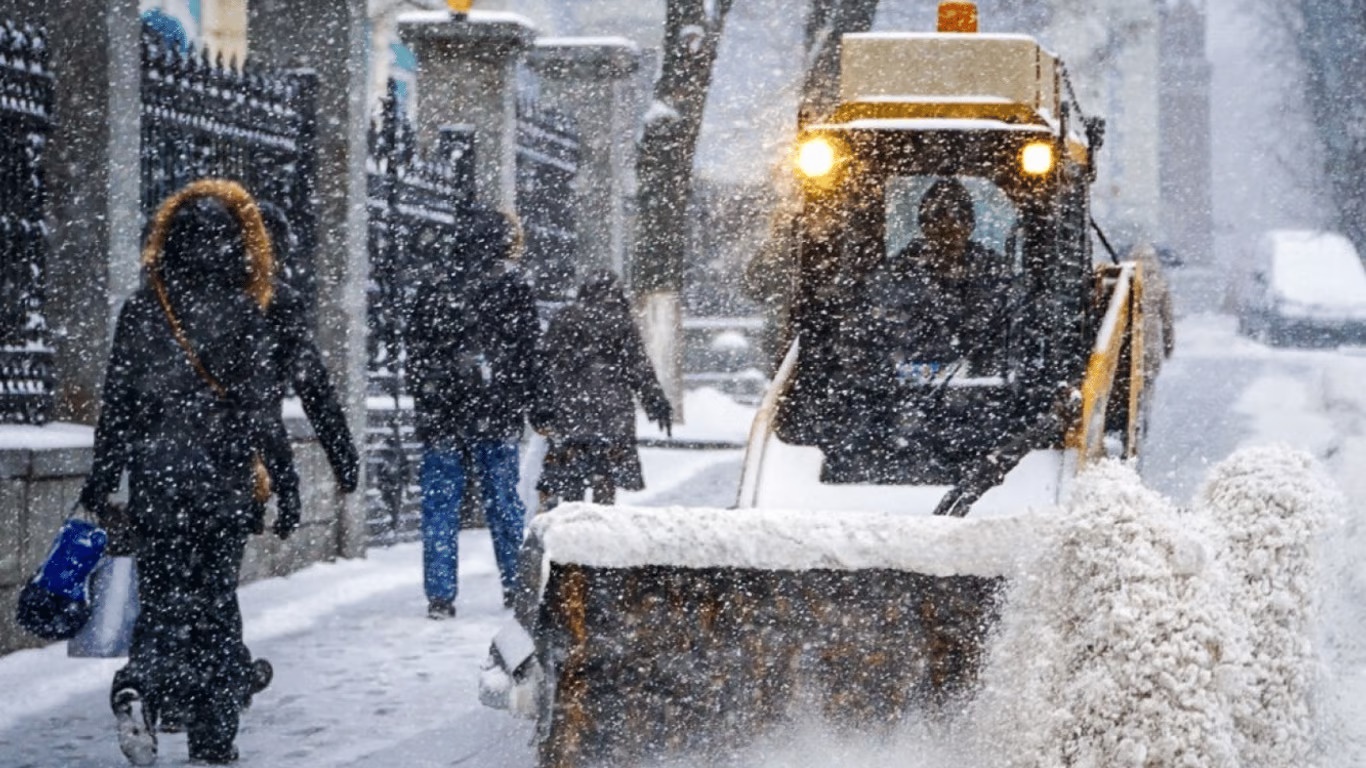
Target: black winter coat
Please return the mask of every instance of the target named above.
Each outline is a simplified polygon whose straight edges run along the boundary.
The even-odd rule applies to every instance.
[[[105,381],[92,469],[80,496],[84,506],[101,512],[125,468],[130,472],[129,514],[134,527],[170,525],[178,509],[172,500],[189,493],[207,502],[221,522],[233,518],[249,529],[260,530],[261,505],[254,501],[253,457],[259,453],[267,464],[276,494],[297,504],[299,482],[278,410],[279,381],[271,357],[278,339],[267,318],[247,296],[235,291],[212,306],[181,306],[174,308],[199,359],[229,394],[226,398],[217,394],[193,366],[177,342],[152,288],[145,286],[126,302],[119,315]]]
[[[857,368],[873,366],[861,375],[880,376],[900,370],[902,376],[914,376],[965,361],[970,368],[957,376],[1002,374],[1010,320],[1005,314],[1010,298],[1009,270],[1002,256],[975,242],[970,242],[963,259],[967,267],[962,275],[952,276],[938,272],[926,263],[926,244],[918,239],[879,265],[865,279],[858,310],[846,317],[845,340],[873,357]]]
[[[277,372],[277,397],[282,399],[285,393],[285,382],[292,383],[309,421],[323,448],[340,489],[344,493],[354,492],[358,484],[359,464],[358,453],[325,364],[307,326],[302,296],[286,284],[279,284],[267,315],[277,340],[272,352]]]
[[[650,413],[668,413],[668,403],[645,352],[639,332],[625,308],[575,304],[562,309],[550,322],[543,342],[544,376],[543,404],[538,410],[537,427],[564,441],[595,439],[635,444],[635,399],[637,395]]]
[[[498,261],[479,274],[463,279],[455,274],[425,283],[417,292],[407,334],[408,368],[415,399],[418,438],[428,445],[454,445],[469,441],[518,439],[532,401],[539,325],[532,291],[513,264]]]

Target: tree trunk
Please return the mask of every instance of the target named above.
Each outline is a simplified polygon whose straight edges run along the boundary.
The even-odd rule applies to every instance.
[[[841,39],[844,34],[867,31],[871,29],[879,0],[812,0],[806,31],[806,75],[798,118],[800,126],[827,118],[838,104]]]
[[[682,387],[678,343],[683,265],[696,145],[723,24],[733,0],[668,0],[661,75],[655,85],[654,100],[647,112],[637,160],[639,210],[631,282],[644,311],[644,338],[652,361],[680,420]]]
[[[1366,0],[1310,0],[1299,7],[1301,33],[1295,36],[1299,54],[1305,66],[1306,94],[1316,132],[1324,150],[1325,170],[1333,209],[1329,218],[1331,225],[1350,237],[1360,253],[1366,254],[1366,179],[1360,171],[1366,164],[1366,96],[1366,60],[1361,55],[1358,31],[1366,27]]]

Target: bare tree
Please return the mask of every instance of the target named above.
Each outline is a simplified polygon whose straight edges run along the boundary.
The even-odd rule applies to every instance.
[[[1275,29],[1283,31],[1290,53],[1298,59],[1303,93],[1322,153],[1324,179],[1329,190],[1326,196],[1333,208],[1325,218],[1354,242],[1360,252],[1366,253],[1366,177],[1361,170],[1366,164],[1366,57],[1361,54],[1360,32],[1366,28],[1366,0],[1307,0],[1297,3],[1261,1],[1260,8]]]
[[[691,192],[696,145],[721,33],[733,0],[667,0],[661,70],[638,147],[637,166],[639,208],[631,281],[645,311],[645,338],[651,357],[677,410],[681,401],[681,380],[677,347],[680,317],[679,303],[686,243],[687,213]]]
[[[806,55],[803,97],[798,116],[799,125],[827,117],[838,104],[840,54],[842,35],[871,30],[879,0],[813,0],[806,26]]]
[[[632,278],[645,315],[644,334],[652,359],[676,408],[681,400],[681,379],[677,346],[688,206],[692,196],[693,169],[697,139],[723,26],[733,0],[668,0],[662,66],[638,149],[639,208]],[[811,0],[806,37],[805,75],[800,121],[825,117],[838,101],[840,39],[846,33],[870,30],[878,0]]]

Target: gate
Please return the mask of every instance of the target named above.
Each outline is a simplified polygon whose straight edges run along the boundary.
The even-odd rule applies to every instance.
[[[213,60],[206,50],[180,49],[152,32],[142,37],[141,112],[141,207],[146,221],[163,199],[193,180],[210,177],[231,179],[245,186],[259,201],[270,201],[285,211],[298,242],[286,257],[283,271],[311,309],[315,300],[313,257],[316,246],[316,216],[311,203],[316,184],[315,141],[317,75],[308,71],[277,72],[264,69],[250,61],[224,63],[221,54]]]
[[[558,112],[538,108],[534,102],[522,98],[518,106],[516,162],[517,207],[524,234],[524,269],[535,286],[538,297],[545,301],[564,300],[575,286],[578,257],[575,209],[575,185],[581,154],[577,126],[571,118]]]
[[[42,164],[46,140],[52,126],[53,76],[48,68],[46,39],[41,29],[0,22],[0,422],[42,424],[50,419],[53,401],[53,350],[49,344],[44,309],[48,245],[44,220],[46,191]]]

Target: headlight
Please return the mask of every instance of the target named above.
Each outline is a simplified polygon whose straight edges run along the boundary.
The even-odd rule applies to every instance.
[[[796,158],[796,164],[799,171],[809,179],[818,179],[826,176],[834,170],[838,162],[840,153],[836,146],[831,140],[824,137],[815,137],[804,142],[798,148]]]
[[[1022,150],[1020,155],[1021,167],[1024,173],[1032,175],[1043,175],[1052,170],[1054,161],[1053,148],[1049,143],[1035,142],[1026,145]]]

